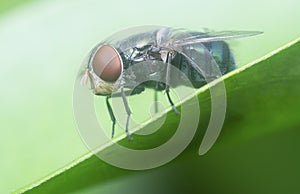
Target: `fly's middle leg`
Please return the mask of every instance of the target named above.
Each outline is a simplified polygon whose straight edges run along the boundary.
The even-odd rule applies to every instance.
[[[131,114],[131,111],[129,107],[128,103],[123,87],[121,89],[121,94],[125,109],[127,114],[126,127],[125,132],[126,130],[126,134],[128,138],[128,140],[132,140],[131,136],[129,132],[129,122]]]
[[[167,54],[166,63],[167,67],[166,78],[166,86],[165,91],[167,95],[169,103],[171,104],[172,108],[176,114],[179,114],[179,112],[174,104],[172,100],[169,91],[170,93],[170,88],[169,90],[170,84],[170,78],[171,64],[172,56],[171,52],[168,52]]]

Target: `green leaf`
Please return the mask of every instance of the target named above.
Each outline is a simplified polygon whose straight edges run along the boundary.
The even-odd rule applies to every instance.
[[[18,191],[18,192],[27,191],[26,193],[64,193],[68,192],[77,193],[206,193],[299,193],[300,167],[299,168],[300,158],[298,151],[300,144],[300,123],[299,119],[300,99],[300,44],[299,39],[281,49],[254,63],[243,67],[225,76],[225,82],[228,100],[227,113],[222,132],[213,148],[206,155],[198,156],[198,150],[210,117],[210,97],[207,88],[198,94],[198,98],[201,109],[201,118],[197,133],[188,148],[174,160],[163,166],[155,169],[142,171],[133,171],[116,168],[102,161],[92,154],[84,156],[71,164],[49,176]],[[134,141],[128,142],[125,138],[120,144],[136,149],[144,149],[152,147],[165,141],[175,132],[169,129],[176,128],[179,121],[178,117],[172,112],[168,112],[166,121],[160,131],[145,137],[134,136]],[[103,152],[113,152],[109,146]],[[187,100],[186,105],[192,106]]]

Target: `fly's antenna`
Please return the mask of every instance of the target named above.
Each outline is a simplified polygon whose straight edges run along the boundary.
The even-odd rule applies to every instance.
[[[89,78],[89,74],[88,69],[86,69],[84,75],[82,77],[80,82],[81,86],[86,86],[88,83]]]

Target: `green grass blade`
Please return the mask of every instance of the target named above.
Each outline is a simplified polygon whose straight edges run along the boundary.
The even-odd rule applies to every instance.
[[[132,171],[120,169],[107,164],[91,154],[86,155],[66,167],[39,181],[21,189],[16,192],[37,193],[65,193],[69,192],[76,193],[204,193],[299,193],[298,179],[300,181],[300,157],[297,150],[300,146],[300,123],[299,119],[300,99],[300,46],[299,39],[296,40],[253,63],[243,67],[225,76],[225,83],[227,91],[228,102],[226,119],[221,134],[213,148],[205,156],[198,156],[198,150],[210,117],[210,101],[209,92],[207,87],[202,88],[198,95],[201,111],[201,118],[197,133],[191,144],[181,155],[171,162],[161,167],[152,170],[140,171]],[[179,123],[178,119],[172,112],[168,112],[166,121],[161,130],[149,136],[129,142],[125,139],[120,141],[121,145],[136,149],[146,149],[166,141],[175,131],[168,130]],[[102,152],[113,152],[109,147]],[[186,106],[193,106],[186,101]]]

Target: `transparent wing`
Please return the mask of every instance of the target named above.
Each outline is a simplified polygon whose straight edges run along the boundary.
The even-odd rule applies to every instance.
[[[213,80],[222,76],[222,74],[217,64],[211,54],[209,50],[202,44],[195,44],[193,45],[184,45],[176,48],[177,53],[178,52],[185,57],[191,67],[197,71],[200,77],[198,78],[194,78],[200,80],[204,78],[205,82],[209,82]]]
[[[162,28],[161,26],[154,26],[148,25],[150,26],[142,26],[130,28],[123,30],[112,35],[104,40],[103,42],[99,43],[99,45],[108,44],[112,46],[118,50],[120,52],[130,52],[130,50],[136,47],[141,47],[147,45],[151,45],[156,44],[157,39],[156,34],[156,32]]]
[[[181,46],[194,44],[206,42],[219,41],[246,37],[253,36],[263,33],[264,32],[256,31],[221,31],[217,32],[207,32],[195,35],[191,35],[187,37],[180,39],[175,40],[170,44],[176,47]]]

